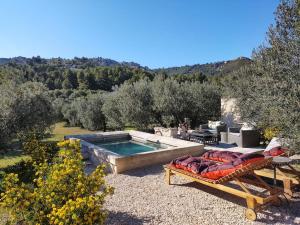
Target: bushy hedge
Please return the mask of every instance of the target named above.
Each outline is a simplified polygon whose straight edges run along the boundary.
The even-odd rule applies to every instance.
[[[56,142],[51,142],[43,141],[39,140],[36,136],[32,136],[25,141],[23,143],[23,150],[25,154],[30,156],[32,160],[36,163],[42,163],[45,161],[51,162],[53,158],[58,151],[59,148],[56,146]]]

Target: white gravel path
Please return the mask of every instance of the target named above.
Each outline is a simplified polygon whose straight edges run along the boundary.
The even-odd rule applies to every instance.
[[[108,183],[115,187],[115,191],[114,195],[108,198],[106,203],[106,207],[109,211],[109,216],[107,222],[110,225],[130,225],[153,224],[168,225],[179,224],[183,225],[224,224],[300,224],[300,203],[299,199],[293,200],[289,206],[285,203],[280,208],[276,207],[269,207],[268,210],[258,214],[258,221],[254,222],[246,220],[244,216],[245,204],[244,200],[193,182],[188,181],[178,177],[172,177],[172,182],[174,185],[167,186],[164,181],[164,175],[162,166],[158,165],[141,169],[137,169],[124,174],[115,175],[111,174],[107,176]]]

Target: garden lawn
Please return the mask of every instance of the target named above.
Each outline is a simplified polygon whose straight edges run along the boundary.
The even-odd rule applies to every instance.
[[[64,139],[64,136],[68,135],[85,134],[90,134],[99,132],[103,132],[102,130],[100,131],[91,131],[83,128],[77,127],[67,127],[65,122],[59,122],[54,125],[54,128],[52,132],[52,136],[45,140],[52,141],[60,141]],[[132,126],[128,125],[127,125],[124,130],[135,130],[136,128]]]
[[[51,141],[58,141],[63,140],[63,139],[65,135],[80,134],[87,134],[99,132],[101,131],[89,131],[89,130],[78,127],[67,127],[65,126],[65,122],[59,122],[54,125],[54,130],[53,128],[52,136],[46,140]]]
[[[3,153],[0,154],[0,169],[3,168],[10,166],[12,166],[19,162],[28,158],[30,157],[26,155],[23,155],[21,150],[10,150],[9,152]]]
[[[94,133],[97,131],[91,131],[77,127],[64,127],[65,123],[63,122],[59,122],[54,125],[54,130],[53,128],[52,136],[45,140],[52,141],[59,141],[63,139],[65,135],[77,134],[81,134]],[[24,155],[21,150],[17,149],[15,150],[9,150],[0,154],[0,169],[9,166],[11,166],[19,162],[24,159],[28,158],[29,156]]]

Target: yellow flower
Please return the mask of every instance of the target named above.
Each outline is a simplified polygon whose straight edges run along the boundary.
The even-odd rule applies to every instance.
[[[30,202],[29,201],[25,201],[24,205],[25,203],[25,206],[29,206],[30,204]]]
[[[82,162],[82,157],[80,151],[80,146],[78,141],[71,145],[69,141],[62,141],[57,144],[64,147],[57,154],[57,160],[53,160],[52,164],[44,163],[40,165],[36,164],[37,174],[35,178],[37,186],[32,189],[30,186],[19,181],[17,174],[11,174],[7,175],[4,182],[6,187],[4,187],[5,192],[1,194],[0,206],[11,209],[12,217],[21,214],[27,215],[29,210],[34,211],[38,214],[30,224],[38,224],[42,221],[48,221],[49,224],[94,224],[98,223],[100,219],[105,215],[94,206],[101,206],[106,195],[111,193],[104,191],[98,198],[96,195],[100,187],[106,190],[111,188],[105,185],[103,167],[99,166],[92,175],[85,176],[83,172],[84,170]],[[40,202],[44,202],[45,209],[53,209],[49,213],[43,212],[44,208],[37,207],[31,202]],[[32,207],[26,207],[32,204]]]

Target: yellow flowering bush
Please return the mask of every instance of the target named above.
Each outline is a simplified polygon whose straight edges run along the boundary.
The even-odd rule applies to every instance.
[[[113,190],[110,186],[106,185],[104,178],[105,174],[103,165],[99,165],[89,176],[84,173],[84,165],[80,151],[80,145],[78,141],[70,141],[69,140],[58,143],[60,149],[57,155],[53,160],[52,165],[46,162],[36,165],[36,172],[33,184],[26,184],[19,181],[18,175],[14,174],[8,174],[3,180],[4,191],[1,195],[0,204],[10,212],[12,221],[17,223],[21,221],[26,224],[56,224],[60,225],[65,224],[103,224],[107,214],[103,206],[105,198],[108,194],[112,194]]]
[[[265,139],[269,141],[274,137],[276,137],[279,133],[279,129],[277,128],[271,127],[269,127],[264,130],[264,134],[263,134]]]
[[[23,142],[23,150],[26,154],[30,155],[33,161],[38,163],[43,162],[46,160],[51,161],[53,157],[54,157],[58,150],[58,146],[53,142],[47,142],[39,140],[37,136],[33,135],[32,135]]]

